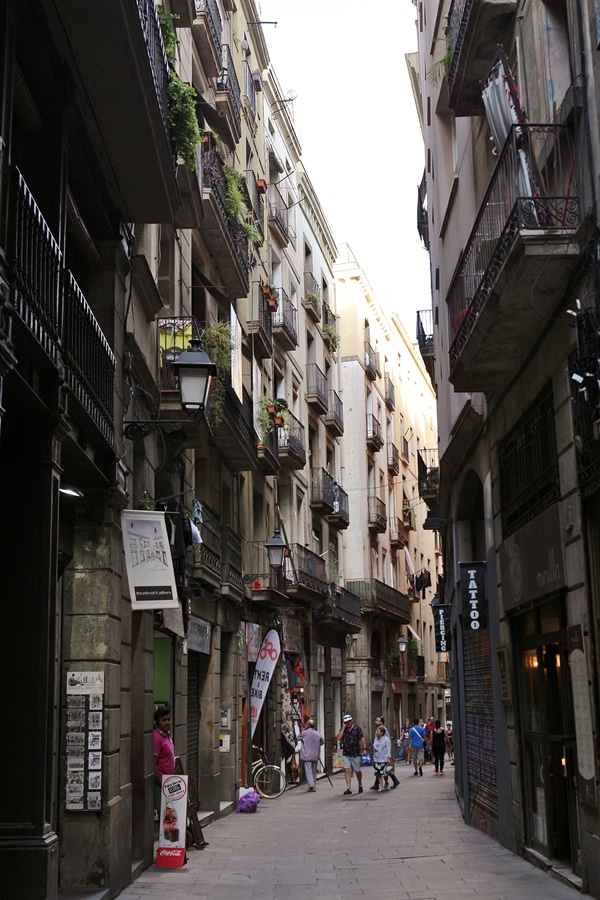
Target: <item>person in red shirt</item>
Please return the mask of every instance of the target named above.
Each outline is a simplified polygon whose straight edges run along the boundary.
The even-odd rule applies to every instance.
[[[154,798],[155,816],[157,817],[160,811],[160,794],[162,782],[162,776],[175,774],[175,754],[173,742],[170,735],[171,727],[171,714],[168,708],[164,706],[158,706],[154,713],[155,728],[153,736],[153,748],[155,783],[154,788]]]
[[[433,716],[428,718],[425,724],[426,737],[425,742],[425,761],[428,762],[432,760],[432,755],[431,744],[433,733],[435,729],[435,720]]]

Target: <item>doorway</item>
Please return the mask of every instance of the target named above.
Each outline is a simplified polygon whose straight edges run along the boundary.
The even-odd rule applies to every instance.
[[[519,619],[519,674],[521,701],[524,817],[526,844],[547,858],[568,864],[579,874],[579,842],[576,751],[568,662],[568,648],[562,603],[555,601],[529,611]]]

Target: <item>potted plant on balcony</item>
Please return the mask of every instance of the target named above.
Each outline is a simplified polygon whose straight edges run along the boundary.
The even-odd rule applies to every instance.
[[[327,323],[323,325],[323,331],[327,342],[332,350],[336,350],[339,339],[339,335],[334,326]]]
[[[185,166],[191,171],[195,171],[196,150],[201,138],[196,111],[196,105],[198,98],[195,88],[191,85],[184,83],[170,64],[168,88],[168,120],[172,150],[175,155],[183,160]],[[173,21],[180,17],[165,11],[164,7],[157,5],[157,12],[167,59],[171,65],[175,56],[177,39]]]
[[[287,402],[284,398],[277,398],[275,401],[275,412],[274,423],[276,427],[289,429],[291,419]]]
[[[314,290],[307,290],[305,297],[306,301],[313,305],[319,317],[321,313],[321,300],[320,296],[318,292]]]
[[[205,350],[217,368],[216,384],[210,399],[210,415],[212,424],[216,427],[222,422],[226,395],[226,377],[231,368],[231,360],[232,340],[230,323],[223,321],[217,321],[206,326],[202,334],[202,339]]]

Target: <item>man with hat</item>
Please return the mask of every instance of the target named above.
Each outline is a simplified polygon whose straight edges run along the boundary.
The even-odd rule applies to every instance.
[[[342,755],[346,786],[345,795],[352,794],[351,786],[352,772],[356,774],[358,785],[358,794],[363,793],[361,765],[363,752],[367,751],[367,744],[361,728],[353,722],[352,715],[346,713],[343,717],[342,727],[336,736],[336,741],[341,741],[342,747]]]

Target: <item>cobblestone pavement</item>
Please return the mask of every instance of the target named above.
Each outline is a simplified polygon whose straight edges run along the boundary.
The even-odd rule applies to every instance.
[[[574,887],[520,858],[480,832],[464,824],[455,796],[453,769],[448,767],[445,776],[435,776],[431,766],[425,766],[423,777],[414,777],[409,767],[398,764],[399,788],[382,793],[371,792],[372,768],[364,768],[364,793],[358,794],[354,780],[352,796],[344,796],[343,775],[335,774],[332,787],[326,778],[319,780],[316,793],[307,793],[305,784],[288,788],[280,799],[261,801],[255,814],[231,814],[203,828],[209,846],[202,850],[189,849],[189,863],[179,870],[147,869],[135,883],[119,895],[121,900],[140,900],[160,897],[169,900],[204,900],[262,898],[266,900],[339,900],[367,896],[381,900],[466,900],[473,897],[488,900],[575,900],[579,895]]]

